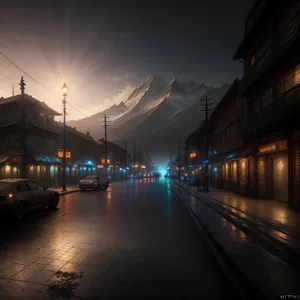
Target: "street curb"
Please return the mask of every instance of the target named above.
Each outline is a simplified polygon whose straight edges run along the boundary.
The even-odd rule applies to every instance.
[[[211,248],[226,275],[233,285],[239,292],[243,300],[258,299],[269,299],[268,295],[257,288],[255,283],[242,271],[237,263],[229,256],[224,248],[218,241],[211,232],[206,225],[202,222],[197,213],[185,200],[177,191],[177,194],[192,216],[196,224],[203,234],[205,240]],[[181,186],[176,183],[176,187],[183,188],[189,192],[190,191]],[[194,196],[196,195],[190,193]]]
[[[73,193],[79,192],[81,190],[79,189],[77,190],[75,190],[63,192],[59,192],[59,196],[63,196],[66,195]]]

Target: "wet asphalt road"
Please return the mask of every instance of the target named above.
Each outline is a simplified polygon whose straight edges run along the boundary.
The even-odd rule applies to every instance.
[[[8,218],[0,219],[0,299],[132,299],[136,297],[142,299],[238,299],[234,291],[193,221],[189,213],[167,179],[159,180],[144,180],[113,183],[107,191],[78,192],[61,197],[59,208],[55,212],[47,209],[34,212],[21,222],[15,222]]]

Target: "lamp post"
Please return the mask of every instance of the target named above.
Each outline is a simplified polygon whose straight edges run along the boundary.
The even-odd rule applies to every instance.
[[[62,87],[61,86],[63,93],[63,168],[62,185],[62,191],[66,191],[66,99],[69,88],[65,82]]]

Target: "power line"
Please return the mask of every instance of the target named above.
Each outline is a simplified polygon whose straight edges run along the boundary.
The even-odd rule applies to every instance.
[[[38,84],[40,85],[47,90],[48,90],[47,87],[46,87],[42,84],[39,82],[33,77],[28,73],[25,71],[15,63],[2,52],[0,50],[0,54],[5,58],[13,65],[22,72]]]
[[[19,66],[8,57],[2,52],[0,50],[0,54],[6,59],[14,66],[26,75],[35,82],[46,90],[50,92],[53,96],[62,101],[62,99],[55,94],[44,85],[37,80],[27,72]],[[76,110],[82,114],[87,117],[91,117],[77,108],[75,106],[71,105],[70,101],[67,103]],[[71,101],[75,103],[80,108],[86,110],[83,108],[79,105],[73,100],[71,98]],[[8,78],[4,75],[4,74],[0,73],[3,76],[9,80],[12,80]]]

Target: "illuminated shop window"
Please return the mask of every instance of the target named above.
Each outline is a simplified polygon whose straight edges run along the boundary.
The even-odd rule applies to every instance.
[[[229,167],[228,163],[226,163],[225,168],[225,179],[228,180],[229,180]]]
[[[235,161],[232,165],[232,177],[233,181],[237,181],[237,164]]]
[[[258,168],[258,172],[260,176],[264,176],[265,166],[264,167],[264,162],[265,161],[261,160],[259,162]]]
[[[12,172],[12,176],[16,178],[17,176],[18,178],[18,171],[17,167],[13,167]]]
[[[242,161],[241,164],[241,170],[240,172],[241,180],[245,181],[246,179],[246,165],[245,161]]]
[[[55,177],[55,169],[53,165],[51,166],[50,167],[50,177],[53,178]]]

